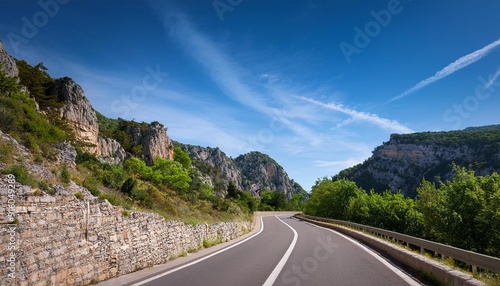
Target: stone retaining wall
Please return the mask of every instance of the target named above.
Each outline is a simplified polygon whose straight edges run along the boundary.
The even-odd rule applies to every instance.
[[[15,201],[17,224],[8,224],[7,218],[8,198],[7,177],[0,174],[0,232],[1,236],[0,255],[0,278],[2,285],[9,282],[9,274],[15,277],[15,282],[8,285],[86,285],[163,263],[185,253],[202,247],[204,240],[214,241],[218,240],[227,241],[248,232],[253,224],[247,221],[235,222],[224,222],[213,224],[190,225],[177,221],[168,221],[156,214],[133,211],[123,212],[122,208],[112,206],[109,202],[99,200],[91,195],[86,189],[71,183],[69,187],[59,190],[57,195],[51,196],[24,186],[16,188]],[[15,274],[9,269],[11,253],[15,253]],[[73,195],[77,192],[83,193],[83,199],[78,199]],[[15,246],[15,250],[9,249],[9,242]],[[15,240],[10,234],[15,229]]]

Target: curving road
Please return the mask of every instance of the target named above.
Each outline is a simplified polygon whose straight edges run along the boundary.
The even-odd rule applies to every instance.
[[[157,285],[204,285],[224,286],[247,285],[393,285],[422,285],[371,250],[348,237],[328,229],[323,228],[286,216],[268,216],[261,218],[261,227],[259,231],[246,239],[195,260],[168,270],[155,276],[128,284],[137,286],[142,285],[152,286]]]

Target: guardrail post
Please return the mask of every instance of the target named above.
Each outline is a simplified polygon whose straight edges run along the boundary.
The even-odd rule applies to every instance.
[[[472,266],[472,271],[474,275],[477,274],[477,266],[473,265]]]

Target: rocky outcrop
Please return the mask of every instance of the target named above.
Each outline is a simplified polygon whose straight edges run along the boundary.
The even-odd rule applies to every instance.
[[[70,126],[73,130],[77,140],[83,143],[83,149],[88,152],[97,156],[100,161],[115,164],[119,163],[124,161],[127,155],[124,149],[116,140],[109,138],[101,138],[99,135],[99,124],[95,111],[86,97],[81,87],[69,78],[63,78],[55,81],[53,86],[48,92],[58,95],[58,99],[65,104],[60,110],[61,117],[68,120]],[[146,129],[136,128],[132,128],[128,131],[132,136],[133,144],[142,146],[142,157],[149,165],[153,164],[154,158],[160,158],[173,159],[173,146],[164,126],[157,122],[153,122]]]
[[[142,154],[143,158],[148,165],[154,165],[154,158],[162,158],[166,159],[173,160],[174,152],[174,148],[170,138],[168,137],[166,128],[161,124],[156,121],[150,124],[147,128],[134,127],[127,130],[127,133],[131,135],[132,139],[134,145],[142,145]]]
[[[221,186],[226,191],[231,181],[237,189],[243,189],[241,172],[236,165],[234,161],[218,148],[204,147],[186,144],[180,144],[182,148],[187,152],[195,164],[198,162],[202,162],[218,170],[217,174],[205,174],[206,177],[211,177],[211,182],[222,180]],[[218,178],[214,178],[214,176],[218,176]],[[203,169],[201,166],[199,169]]]
[[[388,189],[394,192],[400,190],[405,196],[416,197],[416,189],[423,179],[434,182],[450,180],[454,176],[453,167],[454,162],[457,166],[472,168],[478,176],[500,171],[500,125],[481,128],[468,129],[461,131],[439,132],[427,132],[404,135],[392,134],[390,140],[374,150],[372,156],[363,163],[340,172],[333,179],[346,178],[355,182],[365,190],[375,189],[378,193]]]
[[[8,221],[0,223],[0,241],[2,246],[14,245],[13,250],[6,247],[0,247],[0,257],[8,258],[12,252],[15,256],[14,271],[15,282],[11,285],[87,285],[166,262],[179,256],[203,247],[203,241],[223,242],[237,237],[252,229],[252,222],[246,221],[223,222],[211,224],[187,224],[177,221],[167,220],[157,214],[134,211],[125,211],[121,208],[112,206],[107,200],[100,200],[90,194],[88,190],[71,182],[67,187],[56,185],[57,194],[52,196],[33,188],[16,184],[15,189],[15,224]],[[0,175],[0,211],[4,211],[3,206],[7,206],[9,178],[5,175]],[[11,271],[7,264],[7,260],[3,259],[0,263],[0,273],[2,281],[10,285],[7,280]]]
[[[96,155],[101,162],[112,164],[118,164],[126,159],[127,154],[123,148],[116,140],[109,138],[98,138],[98,147]]]
[[[55,81],[54,85],[48,92],[53,94],[57,94],[59,101],[65,102],[63,106],[60,110],[60,114],[61,118],[66,119],[74,132],[76,139],[84,144],[84,149],[93,154],[97,154],[99,133],[99,126],[95,112],[85,95],[81,87],[69,78],[63,78]]]
[[[11,77],[17,77],[19,73],[19,71],[14,59],[7,53],[3,46],[3,44],[0,40],[0,64],[1,68],[5,73],[7,75]]]
[[[60,165],[65,165],[71,167],[76,167],[76,162],[77,152],[75,148],[68,142],[64,142],[60,143],[55,146],[57,151],[56,158],[57,163]]]
[[[249,191],[254,195],[258,195],[260,190],[269,190],[282,192],[290,198],[297,193],[301,193],[305,199],[308,195],[299,184],[290,179],[284,169],[274,160],[268,156],[259,152],[251,152],[245,155],[241,155],[234,159],[230,158],[218,148],[203,147],[190,145],[180,144],[183,150],[187,152],[192,160],[194,165],[206,176],[210,177],[212,182],[222,181],[221,187],[226,189],[231,181],[237,189]],[[211,172],[198,162],[202,162],[218,170],[218,172]]]
[[[307,195],[301,186],[289,178],[283,167],[267,155],[259,152],[251,152],[246,154],[238,156],[234,161],[236,165],[243,175],[242,182],[242,189],[255,192],[261,190],[269,190],[282,192],[290,199],[293,195],[298,193],[307,196]]]

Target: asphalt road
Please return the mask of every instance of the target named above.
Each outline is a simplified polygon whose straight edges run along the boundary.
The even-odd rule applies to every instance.
[[[268,216],[262,218],[261,229],[255,234],[244,240],[212,253],[141,281],[135,281],[132,285],[162,286],[167,285],[211,286],[280,285],[422,285],[371,250],[351,239],[336,232],[309,224],[287,216]]]

